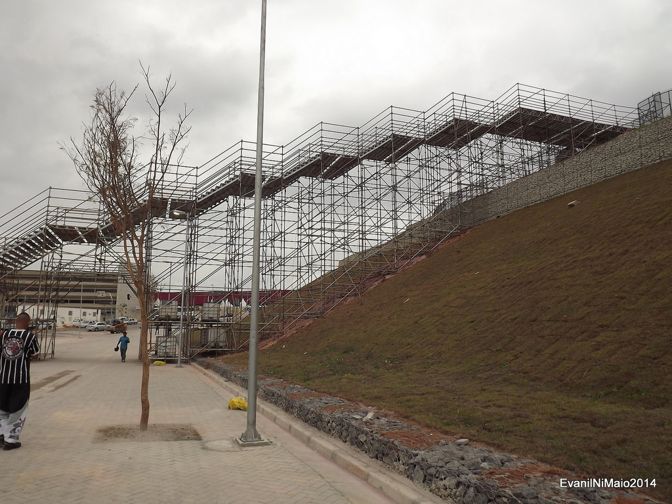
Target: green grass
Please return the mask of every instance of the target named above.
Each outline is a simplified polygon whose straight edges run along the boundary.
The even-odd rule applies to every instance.
[[[434,428],[487,442],[497,447],[594,476],[657,478],[659,485],[654,494],[672,500],[672,203],[672,162],[666,162],[589,187],[483,224],[415,266],[392,277],[353,302],[339,306],[330,315],[260,354],[260,372],[301,383],[314,389],[375,405]],[[226,356],[228,363],[245,364],[247,355]],[[567,201],[580,200],[579,206],[567,208]]]

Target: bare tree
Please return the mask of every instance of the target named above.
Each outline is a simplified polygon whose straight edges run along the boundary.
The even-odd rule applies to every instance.
[[[141,388],[141,430],[147,429],[150,409],[148,393],[149,371],[148,337],[152,287],[149,251],[151,244],[152,218],[165,213],[167,203],[175,186],[165,179],[171,166],[179,165],[184,153],[186,138],[191,129],[186,122],[191,112],[184,107],[172,127],[165,127],[166,104],[175,87],[175,83],[169,74],[159,89],[151,84],[149,69],[141,65],[143,79],[147,89],[145,100],[153,115],[143,136],[135,136],[133,132],[137,119],[128,115],[127,108],[137,89],[138,84],[129,93],[118,89],[114,82],[101,89],[97,89],[93,100],[91,122],[85,126],[81,142],[70,139],[70,145],[64,149],[74,164],[78,173],[92,192],[98,196],[107,219],[101,227],[109,235],[101,236],[102,240],[119,240],[123,247],[122,260],[139,301],[141,322],[140,355],[143,365]],[[139,153],[142,140],[146,141],[149,160],[142,164]]]

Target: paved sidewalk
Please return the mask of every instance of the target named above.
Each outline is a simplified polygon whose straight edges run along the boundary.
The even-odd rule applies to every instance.
[[[193,425],[202,437],[202,441],[144,442],[134,441],[95,441],[97,429],[108,426],[136,424],[139,418],[139,388],[141,367],[135,358],[137,330],[129,334],[132,340],[128,361],[123,365],[113,350],[117,336],[106,333],[58,333],[55,360],[32,363],[33,390],[21,449],[8,452],[0,451],[0,492],[2,504],[55,503],[196,503],[200,504],[221,503],[388,503],[384,495],[304,445],[264,417],[258,416],[259,430],[273,442],[272,446],[241,449],[232,442],[245,429],[245,412],[226,410],[226,403],[232,394],[190,366],[179,369],[172,365],[152,368],[150,381],[151,423]]]

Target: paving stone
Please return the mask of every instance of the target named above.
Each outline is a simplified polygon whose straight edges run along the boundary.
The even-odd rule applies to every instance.
[[[130,359],[123,365],[112,350],[117,336],[75,333],[57,336],[56,360],[32,363],[33,383],[66,370],[74,371],[32,393],[27,423],[22,436],[23,448],[9,452],[0,452],[0,483],[2,504],[51,503],[143,504],[282,503],[390,503],[384,495],[308,448],[262,417],[258,419],[259,431],[274,442],[271,446],[239,449],[231,442],[245,430],[246,412],[227,410],[227,402],[231,395],[189,366],[179,369],[172,365],[152,368],[150,380],[150,423],[192,425],[201,435],[203,441],[96,441],[96,432],[100,427],[137,424],[140,413],[139,391],[141,364]],[[77,374],[79,378],[59,388]],[[131,334],[132,341],[138,341],[138,335]]]

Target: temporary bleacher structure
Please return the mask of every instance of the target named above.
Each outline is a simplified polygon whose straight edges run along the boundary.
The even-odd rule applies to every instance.
[[[268,292],[282,292],[262,304],[261,339],[278,336],[307,319],[322,316],[347,297],[358,295],[373,279],[397,270],[461,230],[460,209],[466,201],[607,141],[638,125],[637,110],[524,85],[518,83],[493,101],[452,93],[424,111],[390,106],[363,125],[354,127],[321,122],[285,145],[263,145],[261,288]],[[251,284],[255,143],[241,141],[197,167],[174,167],[157,195],[134,212],[134,219],[152,219],[151,256],[152,278],[159,289],[182,289],[187,306],[195,290],[234,294],[249,290]],[[8,286],[13,272],[32,265],[43,269],[44,304],[52,309],[68,285],[52,286],[50,272],[86,268],[96,271],[118,270],[120,253],[117,235],[93,194],[49,188],[0,218],[0,277]],[[245,348],[249,329],[246,309],[234,306],[209,337],[207,328],[194,319],[194,309],[183,308],[189,314],[183,348],[187,355],[213,349],[233,350]],[[176,355],[175,337],[161,345],[166,356]],[[6,305],[16,301],[18,295],[6,287],[2,299]]]

